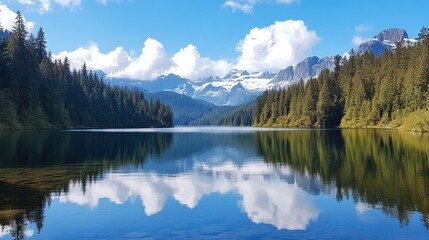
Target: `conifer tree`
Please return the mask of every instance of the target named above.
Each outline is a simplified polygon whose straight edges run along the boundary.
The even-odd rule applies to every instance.
[[[348,57],[341,60],[337,55],[335,59],[335,67],[333,71],[323,70],[317,78],[308,80],[305,84],[301,81],[290,86],[286,89],[272,90],[266,92],[257,100],[255,110],[253,114],[253,122],[262,125],[277,125],[293,127],[301,126],[324,127],[365,127],[369,126],[396,127],[404,126],[405,129],[429,129],[429,119],[424,116],[429,116],[429,41],[428,29],[423,28],[419,35],[419,45],[406,47],[399,44],[394,52],[387,52],[376,58],[370,51],[358,56],[353,50]],[[266,113],[268,109],[280,116],[267,121]],[[265,109],[259,113],[258,109]],[[283,104],[278,104],[281,100]],[[313,120],[316,115],[316,121]]]
[[[154,105],[150,105],[142,93],[132,92],[126,89],[108,86],[94,73],[88,70],[85,63],[80,70],[70,69],[70,64],[67,58],[63,60],[52,60],[51,54],[47,53],[45,36],[43,30],[39,29],[37,36],[28,35],[22,15],[18,11],[14,27],[8,38],[0,43],[0,130],[6,129],[29,128],[62,128],[83,126],[88,127],[172,127],[172,114],[170,108],[158,102]]]
[[[35,43],[36,58],[39,64],[44,58],[48,57],[47,56],[46,45],[45,34],[42,28],[39,28],[36,38],[35,37],[36,45]]]

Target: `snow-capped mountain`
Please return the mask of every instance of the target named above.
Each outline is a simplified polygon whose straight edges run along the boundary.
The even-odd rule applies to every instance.
[[[305,81],[312,77],[316,77],[325,69],[334,70],[335,64],[334,56],[330,56],[322,58],[313,56],[305,59],[294,66],[289,66],[277,73],[262,71],[250,73],[245,70],[232,69],[229,73],[222,77],[209,77],[204,79],[194,80],[186,79],[173,74],[159,77],[153,81],[140,81],[121,79],[108,79],[107,81],[113,85],[125,86],[131,88],[137,88],[152,92],[159,91],[171,91],[219,105],[227,105],[236,106],[253,100],[265,90],[274,88],[287,87],[301,80]],[[385,50],[392,51],[396,48],[397,42],[401,42],[404,46],[411,46],[416,44],[417,40],[408,38],[407,31],[400,29],[386,29],[373,38],[366,42],[361,44],[356,51],[357,54],[362,54],[367,51],[371,51],[376,55],[381,55]]]
[[[412,46],[416,44],[417,40],[408,38],[408,34],[405,30],[401,29],[391,28],[393,29],[388,29],[384,30],[374,37],[368,41],[361,44],[356,51],[357,54],[362,54],[369,51],[375,54],[373,55],[379,56],[385,52],[383,51],[392,51],[396,49],[396,44],[402,41],[402,44],[406,46]]]
[[[250,73],[244,70],[233,69],[223,77],[209,77],[205,79],[194,80],[186,79],[176,75],[172,74],[165,76],[163,75],[152,81],[141,81],[121,79],[105,79],[109,84],[141,89],[152,92],[161,91],[171,91],[215,104],[221,106],[225,105],[236,106],[254,100],[265,90],[274,88],[285,87],[301,80],[306,80],[317,75],[326,68],[332,71],[334,68],[334,56],[320,58],[313,56],[306,59],[294,66],[290,66],[276,73],[265,71],[261,71]]]
[[[270,72],[259,72],[249,73],[245,70],[239,70],[235,69],[230,71],[227,75],[222,78],[214,78],[209,82],[205,82],[199,85],[194,85],[195,93],[193,97],[207,101],[219,105],[238,105],[253,100],[263,91],[267,89],[271,86],[270,81],[275,74]]]
[[[233,69],[223,77],[211,77],[195,81],[172,74],[165,76],[163,75],[152,81],[141,81],[121,79],[105,79],[109,84],[141,89],[152,92],[161,91],[171,91],[215,104],[221,106],[225,105],[236,106],[254,100],[265,90],[274,88],[285,87],[301,80],[306,80],[319,74],[324,69],[334,70],[334,56],[320,59],[314,56],[306,59],[294,66],[290,66],[276,73],[264,71],[250,73],[244,70]]]
[[[297,82],[301,80],[306,80],[310,78],[310,77],[314,77],[320,74],[324,69],[328,69],[333,72],[335,65],[334,56],[325,57],[321,59],[315,56],[306,58],[306,59],[299,63],[294,67],[291,66],[287,68],[282,70],[274,77],[270,83],[274,86],[279,87],[286,87],[291,84]]]
[[[234,69],[222,78],[218,77],[212,77],[198,81],[194,81],[172,74],[165,76],[163,75],[152,81],[141,81],[121,79],[105,79],[105,81],[113,85],[124,86],[130,88],[136,88],[143,89],[147,91],[173,91],[177,93],[185,95],[219,105],[228,105],[235,106],[253,100],[263,92],[273,86],[270,82],[276,74],[269,72],[259,72],[249,73],[244,70],[238,70]]]

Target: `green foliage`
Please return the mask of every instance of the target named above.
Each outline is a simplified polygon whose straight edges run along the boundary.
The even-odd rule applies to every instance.
[[[15,25],[8,38],[0,44],[0,129],[57,128],[80,127],[172,127],[172,113],[169,107],[159,103],[149,103],[140,92],[107,86],[95,73],[87,70],[85,63],[80,70],[71,70],[67,59],[53,61],[46,51],[45,33],[40,28],[36,37],[27,34],[22,16],[18,11]]]
[[[214,109],[200,118],[192,121],[191,120],[190,125],[220,125],[218,124],[217,124],[219,120],[227,116],[233,112],[236,108],[237,107],[229,106],[221,106]]]
[[[410,114],[405,118],[401,128],[402,129],[409,131],[420,132],[429,132],[429,110],[418,110]]]
[[[200,118],[190,122],[191,125],[211,125],[234,126],[252,126],[252,113],[254,102],[250,102],[242,105],[236,106],[221,106],[217,107],[211,111]]]
[[[424,120],[418,119],[417,115],[426,113],[429,106],[429,36],[427,28],[423,28],[419,35],[418,45],[411,47],[405,47],[398,45],[394,53],[387,52],[376,58],[373,54],[368,52],[362,55],[358,56],[352,51],[349,58],[342,60],[341,65],[338,55],[336,59],[336,66],[333,72],[325,70],[315,79],[308,80],[306,84],[300,82],[290,86],[286,89],[270,90],[259,97],[253,111],[253,125],[260,126],[305,127],[391,127],[395,128],[400,127],[404,124],[403,129],[419,131],[428,131],[429,123]]]
[[[150,99],[154,100],[159,99],[162,103],[170,106],[174,116],[173,121],[174,125],[189,125],[191,121],[202,118],[205,115],[209,113],[219,107],[215,105],[201,100],[194,99],[188,96],[182,95],[174,92],[164,91],[162,92],[149,92],[145,94],[145,97],[150,100]]]
[[[0,90],[0,110],[1,108],[0,115],[0,130],[5,129],[11,127],[16,128],[19,126],[17,112],[16,106],[13,102],[12,99],[12,95],[9,90]]]
[[[232,126],[251,126],[252,124],[252,113],[253,105],[254,104],[250,103],[237,107],[234,111],[227,115],[219,119],[215,122],[215,125]]]

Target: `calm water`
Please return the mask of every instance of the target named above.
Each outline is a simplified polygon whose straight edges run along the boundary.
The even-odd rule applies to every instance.
[[[239,128],[212,128],[139,129],[78,131],[36,131],[0,133],[0,239],[227,239],[429,239],[429,135],[424,135],[382,130],[282,130]]]

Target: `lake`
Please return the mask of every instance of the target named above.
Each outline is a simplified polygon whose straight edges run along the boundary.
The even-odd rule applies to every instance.
[[[272,129],[229,127],[179,127],[170,129],[108,129],[96,130],[0,132],[0,239],[429,239],[429,135],[385,130],[346,130]]]

